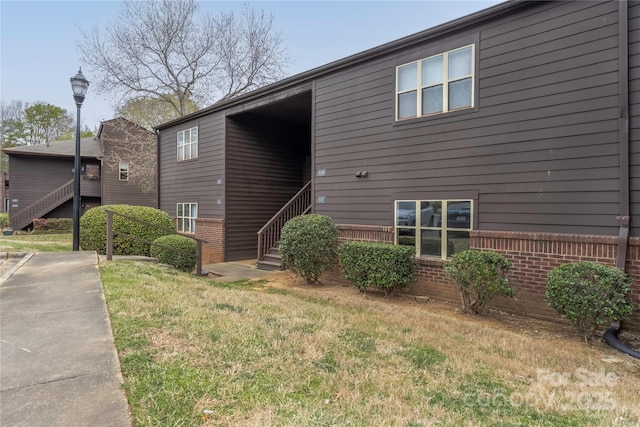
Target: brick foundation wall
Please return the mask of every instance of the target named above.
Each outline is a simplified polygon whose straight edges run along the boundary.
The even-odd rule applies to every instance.
[[[640,332],[640,237],[633,237],[629,239],[629,243],[626,260],[626,270],[627,274],[631,275],[636,279],[627,297],[627,298],[633,305],[633,311],[631,319],[623,324],[624,327],[635,331]]]
[[[545,300],[546,281],[549,271],[560,264],[579,261],[590,261],[615,266],[617,251],[617,236],[583,235],[548,233],[499,232],[495,231],[473,231],[471,235],[471,248],[483,250],[492,250],[502,254],[513,263],[509,276],[512,285],[516,291],[516,300],[507,300],[497,301],[492,305],[507,311],[550,320],[559,320],[555,312],[549,308]],[[627,263],[626,272],[637,278],[627,298],[634,306],[632,318],[624,324],[624,328],[640,331],[640,256],[640,238],[630,238],[627,254]]]
[[[615,265],[617,249],[617,236],[579,235],[567,234],[485,231],[472,231],[471,236],[471,248],[481,250],[492,250],[502,254],[514,264],[509,274],[510,282],[516,292],[516,300],[497,297],[489,306],[509,312],[547,320],[557,321],[561,320],[547,304],[544,296],[548,272],[554,267],[563,263],[579,261],[593,261],[609,265]],[[409,287],[409,294],[422,295],[458,303],[459,295],[453,282],[446,278],[443,268],[443,261],[435,258],[417,258],[417,281]],[[634,306],[632,318],[624,323],[623,328],[640,332],[640,237],[631,237],[627,253],[626,271],[636,279],[627,298]],[[393,227],[380,227],[349,225],[339,225],[339,240],[393,242]],[[327,275],[330,280],[346,285],[350,283],[339,275],[338,266]]]
[[[394,241],[393,227],[385,226],[348,225],[344,225],[338,224],[337,226],[339,230],[339,242],[348,241],[375,242],[393,243]]]
[[[224,219],[196,218],[196,232],[195,237],[205,240],[202,250],[203,264],[210,264],[224,262],[225,248],[225,234]]]
[[[393,227],[387,226],[348,225],[337,224],[339,231],[338,239],[340,243],[348,241],[374,242],[393,243],[394,240]],[[351,282],[343,277],[336,259],[335,267],[330,271],[325,273],[321,279],[345,286],[353,286]]]

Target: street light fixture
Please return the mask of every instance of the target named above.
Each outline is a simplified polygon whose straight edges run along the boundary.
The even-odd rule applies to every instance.
[[[76,138],[74,164],[74,181],[73,204],[73,251],[79,251],[79,234],[80,206],[80,176],[81,162],[80,139],[80,110],[90,83],[88,82],[82,73],[80,68],[77,74],[70,79],[73,92],[73,96],[77,107]]]

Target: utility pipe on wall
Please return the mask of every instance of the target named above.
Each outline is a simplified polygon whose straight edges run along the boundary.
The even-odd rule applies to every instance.
[[[616,266],[625,271],[630,221],[630,197],[629,190],[630,186],[629,177],[629,94],[628,47],[628,0],[619,0],[619,33],[618,37],[619,45],[619,122],[618,126],[619,138],[619,214],[617,218],[619,222],[619,227]]]

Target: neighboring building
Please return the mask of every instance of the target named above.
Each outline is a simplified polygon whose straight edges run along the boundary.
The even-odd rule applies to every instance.
[[[4,171],[0,171],[0,213],[5,213],[9,211],[10,202],[9,181],[9,173]]]
[[[554,318],[543,297],[548,270],[561,263],[583,259],[615,264],[640,278],[640,224],[632,218],[640,212],[640,3],[623,1],[528,1],[514,0],[323,66],[159,126],[159,207],[177,218],[178,229],[206,239],[205,263],[269,256],[268,251],[277,244],[279,229],[289,216],[309,211],[330,216],[339,225],[342,239],[382,241],[415,246],[419,279],[410,292],[457,301],[455,288],[443,273],[445,258],[468,247],[503,252],[514,264],[511,276],[518,300],[498,300],[493,306],[538,317]],[[640,330],[640,286],[636,282],[630,295],[636,311],[630,325]],[[269,221],[301,189],[300,197],[279,216]],[[269,229],[258,239],[255,234],[269,222]]]
[[[157,192],[155,187],[156,135],[122,118],[102,122],[97,137],[81,138],[81,214],[88,209],[103,204],[124,203],[157,207]],[[14,229],[30,228],[33,218],[72,218],[75,145],[75,140],[55,141],[48,145],[42,144],[9,148],[3,150],[9,157],[9,166],[11,173],[10,221]],[[145,154],[151,161],[153,186],[141,188],[130,181],[136,170],[130,170],[130,164],[141,165],[137,151],[131,151],[131,147],[136,147],[145,143]]]

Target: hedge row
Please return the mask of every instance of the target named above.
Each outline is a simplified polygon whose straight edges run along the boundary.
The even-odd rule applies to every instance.
[[[105,205],[90,209],[80,218],[80,244],[83,250],[94,250],[101,254],[106,254],[106,209],[141,220],[149,224],[141,224],[118,215],[113,215],[113,224],[114,232],[124,233],[134,237],[114,235],[113,242],[113,255],[133,255],[150,256],[150,244],[143,241],[153,242],[160,237],[173,233],[173,220],[167,213],[152,207],[124,205]]]
[[[385,294],[392,293],[398,289],[406,290],[415,277],[415,251],[413,247],[379,243],[355,242],[346,242],[338,247],[338,257],[340,266],[345,278],[353,282],[356,287],[364,292],[370,287],[374,287],[383,290]]]
[[[33,220],[33,232],[36,234],[40,233],[44,234],[49,233],[71,233],[73,230],[73,220],[70,218],[39,218]]]

